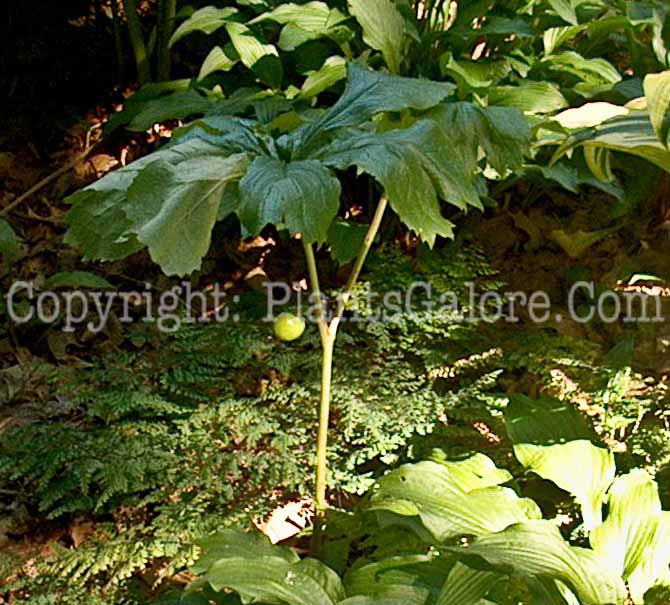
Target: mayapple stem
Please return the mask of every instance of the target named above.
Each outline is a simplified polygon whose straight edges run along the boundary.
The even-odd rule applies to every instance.
[[[325,512],[328,506],[327,493],[327,477],[328,473],[327,452],[330,411],[333,361],[333,356],[338,327],[368,254],[379,230],[388,201],[383,195],[376,208],[374,215],[359,252],[344,290],[339,298],[337,307],[334,317],[328,321],[321,293],[315,255],[312,244],[302,240],[313,298],[316,305],[316,316],[321,339],[322,355],[320,403],[317,448],[315,500],[316,510],[311,549],[314,554],[319,549],[324,525]]]

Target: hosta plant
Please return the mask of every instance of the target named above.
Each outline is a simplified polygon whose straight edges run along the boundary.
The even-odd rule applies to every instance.
[[[288,547],[272,546],[264,536],[229,530],[203,540],[204,554],[193,570],[200,576],[190,589],[193,597],[205,588],[220,593],[236,592],[243,602],[282,605],[449,605],[458,604],[487,605],[513,603],[528,605],[617,605],[645,603],[645,596],[659,592],[670,580],[670,512],[662,511],[656,483],[645,471],[637,470],[616,477],[613,455],[587,438],[593,434],[569,405],[550,399],[534,401],[520,396],[512,401],[506,416],[516,456],[523,466],[574,495],[581,506],[587,541],[576,547],[566,540],[559,528],[560,519],[543,519],[538,504],[512,490],[512,475],[480,453],[461,461],[448,461],[437,451],[430,460],[403,466],[384,476],[370,496],[367,509],[377,516],[377,527],[369,531],[386,535],[387,543],[395,544],[395,553],[354,561],[341,576],[317,559],[302,559]],[[425,546],[408,553],[407,528],[414,532]]]
[[[71,197],[67,242],[80,247],[87,259],[116,260],[145,248],[168,275],[184,275],[198,270],[210,246],[214,224],[232,214],[238,216],[244,235],[257,235],[270,224],[298,239],[304,250],[323,350],[322,387],[317,451],[316,502],[319,510],[326,506],[326,451],[333,353],[337,330],[368,253],[381,226],[387,206],[429,246],[439,237],[452,237],[453,224],[442,215],[441,199],[462,210],[481,207],[483,157],[500,174],[521,163],[530,133],[523,116],[516,109],[478,106],[463,102],[450,102],[453,85],[378,73],[352,63],[345,92],[333,106],[305,120],[292,112],[278,115],[265,107],[255,121],[213,113],[176,131],[170,145],[107,176]],[[338,219],[342,185],[338,174],[351,167],[372,176],[382,189],[364,238],[343,238],[355,258],[345,289],[332,307],[322,298],[314,246],[342,244],[336,232],[348,223]]]

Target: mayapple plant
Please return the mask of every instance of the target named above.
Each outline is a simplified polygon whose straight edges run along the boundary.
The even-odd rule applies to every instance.
[[[491,169],[501,175],[521,163],[531,135],[522,113],[512,108],[479,106],[450,100],[454,85],[375,72],[352,62],[348,67],[347,86],[338,101],[329,109],[304,115],[294,112],[280,115],[273,105],[257,106],[257,119],[244,119],[214,112],[175,131],[169,145],[105,177],[71,196],[66,242],[81,248],[86,259],[118,260],[145,247],[167,275],[185,275],[198,270],[210,246],[214,224],[235,213],[246,236],[258,235],[268,224],[287,231],[303,245],[312,293],[318,307],[318,326],[322,347],[322,372],[316,472],[317,537],[327,505],[327,444],[334,346],[340,322],[388,206],[406,226],[431,247],[437,238],[453,236],[453,224],[442,216],[440,199],[462,210],[482,207],[484,155]],[[341,183],[337,172],[352,167],[373,177],[383,189],[346,284],[331,313],[322,296],[314,248],[327,244],[340,207]]]

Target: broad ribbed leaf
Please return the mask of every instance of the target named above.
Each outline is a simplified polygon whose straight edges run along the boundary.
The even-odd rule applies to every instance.
[[[210,35],[230,21],[232,16],[237,14],[238,10],[232,7],[218,8],[212,6],[208,6],[196,11],[176,29],[171,38],[169,43],[170,47],[182,38],[195,31],[200,31]]]
[[[359,125],[381,112],[401,111],[407,109],[425,110],[435,106],[452,93],[455,88],[453,84],[395,76],[373,71],[355,64],[349,64],[346,90],[335,105],[328,110],[302,134],[303,146],[315,135],[346,127]]]
[[[345,59],[339,56],[332,56],[327,59],[321,68],[310,73],[303,84],[300,91],[300,97],[304,99],[309,99],[316,96],[336,83],[346,78],[347,72]]]
[[[478,61],[464,60],[455,60],[452,52],[447,52],[440,57],[440,66],[442,74],[451,76],[459,85],[459,89],[472,88],[487,88],[492,86],[510,73],[511,67],[510,63],[506,61],[492,61],[482,60]]]
[[[293,235],[300,233],[307,242],[324,242],[327,238],[328,229],[336,214],[339,206],[340,184],[327,168],[317,161],[309,160],[286,163],[278,159],[267,157],[257,157],[251,164],[247,173],[240,183],[241,207],[238,213],[243,226],[252,234],[258,234],[266,224],[284,224]]]
[[[290,549],[271,545],[268,539],[261,535],[251,535],[232,530],[226,530],[200,543],[206,553],[193,569],[217,591],[228,589],[238,592],[243,599],[270,604],[287,605],[334,605],[346,597],[338,574],[316,559],[300,559]]]
[[[616,468],[612,452],[595,446],[589,440],[576,440],[564,444],[545,446],[530,444],[514,444],[514,453],[524,467],[540,476],[553,482],[562,489],[572,494],[580,505],[585,527],[590,530],[598,526],[602,519],[602,506],[606,491],[614,479]]]
[[[545,114],[560,110],[568,106],[567,101],[555,84],[548,82],[524,81],[515,86],[500,86],[491,88],[488,93],[490,105],[514,107],[524,112],[535,114]]]
[[[468,165],[475,166],[478,158],[478,146],[483,149],[491,166],[502,176],[508,169],[520,166],[529,147],[531,135],[529,125],[521,112],[517,109],[509,107],[480,107],[471,103],[460,102],[443,104],[428,114],[437,121],[451,141],[459,142],[459,146],[467,150]]]
[[[177,91],[145,102],[140,110],[130,121],[127,126],[128,130],[141,132],[151,128],[154,124],[174,119],[183,119],[204,114],[212,109],[218,98],[201,94],[194,89],[182,91]]]
[[[578,23],[574,4],[573,4],[572,0],[548,0],[549,4],[556,13],[565,21],[573,25],[577,25]]]
[[[408,605],[415,603],[422,605],[429,599],[431,603],[438,594],[453,565],[453,561],[432,558],[424,555],[410,555],[385,558],[380,561],[367,564],[349,571],[345,577],[344,582],[347,595],[352,596],[366,596],[378,599],[405,598]]]
[[[338,30],[349,17],[337,9],[331,9],[325,2],[313,1],[305,4],[288,3],[279,5],[271,11],[264,13],[250,22],[251,24],[267,20],[272,20],[285,26],[280,35],[279,45],[283,50],[292,51],[305,42],[326,36],[336,36]]]
[[[661,73],[647,75],[644,80],[644,91],[650,116],[650,120],[660,141],[667,147],[670,142],[670,71],[666,71]]]
[[[627,595],[622,579],[609,571],[604,564],[592,551],[570,547],[562,537],[557,527],[548,521],[537,520],[513,525],[497,533],[486,535],[479,538],[470,546],[463,549],[451,548],[452,552],[462,552],[482,558],[495,569],[501,572],[515,575],[548,577],[563,582],[575,593],[582,605],[623,605]]]
[[[215,223],[225,188],[230,181],[240,180],[249,162],[245,153],[227,157],[204,157],[186,161],[175,166],[165,161],[158,160],[140,172],[129,189],[126,213],[131,222],[130,229],[143,244],[147,245],[153,261],[160,265],[167,275],[185,275],[199,269],[211,243],[211,233]]]
[[[202,64],[198,77],[200,80],[217,71],[229,72],[237,63],[239,59],[229,56],[229,54],[235,54],[229,51],[228,54],[225,49],[219,46],[214,46]]]
[[[667,568],[670,563],[670,545],[667,541],[668,536],[667,515],[662,512],[657,485],[644,470],[635,470],[616,479],[608,494],[608,514],[606,520],[590,534],[590,541],[593,548],[608,564],[610,569],[627,579],[636,602],[643,596],[647,589],[654,585],[661,575],[667,576]]]
[[[479,605],[480,601],[492,589],[495,584],[501,580],[501,574],[494,572],[473,569],[458,561],[452,569],[437,598],[436,605]]]
[[[572,403],[549,397],[543,397],[535,399],[519,394],[511,395],[505,412],[505,421],[506,429],[511,441],[515,444],[530,443],[538,445],[552,445],[582,439],[588,439],[595,438],[595,433],[582,415]]]
[[[453,237],[452,224],[442,217],[438,201],[438,196],[461,208],[471,205],[479,206],[479,199],[473,181],[473,177],[460,154],[458,144],[452,146],[450,154],[444,152],[450,142],[434,122],[420,121],[408,129],[394,130],[379,134],[373,133],[358,133],[343,136],[320,152],[324,164],[341,169],[354,165],[361,171],[372,175],[383,187],[392,207],[404,223],[432,247],[437,236]]]
[[[480,535],[500,530],[512,524],[532,518],[539,518],[540,514],[535,504],[530,500],[519,498],[513,490],[492,485],[466,491],[468,480],[463,478],[463,468],[453,469],[448,465],[426,461],[415,464],[403,466],[380,479],[377,490],[371,498],[370,509],[380,511],[388,511],[404,517],[418,517],[438,543],[462,535]],[[483,486],[492,481],[500,483],[504,477],[496,473],[486,477],[478,477],[473,471],[469,471],[472,480],[481,481]]]
[[[231,529],[224,529],[213,535],[202,539],[198,543],[203,552],[197,563],[191,568],[194,573],[201,574],[205,572],[217,561],[227,558],[236,558],[279,557],[290,563],[297,563],[301,558],[291,549],[271,544],[270,540],[264,535],[260,533],[249,533]]]
[[[331,248],[331,255],[334,260],[340,264],[344,264],[353,260],[359,253],[364,240],[370,225],[343,221],[345,220],[335,220],[330,227],[328,233],[328,242]]]
[[[398,74],[403,57],[404,46],[405,20],[394,3],[390,0],[348,0],[349,11],[357,20],[363,29],[363,39],[367,45],[376,50],[380,51],[391,73]]]
[[[266,43],[258,38],[246,25],[236,22],[228,22],[225,26],[233,45],[243,64],[254,72],[262,81],[275,88],[280,87],[283,77],[283,68],[276,49],[274,45]]]
[[[224,558],[211,565],[203,576],[217,592],[225,589],[234,590],[244,598],[257,602],[281,605],[334,605],[345,598],[338,575],[318,561],[306,559],[292,564],[279,557],[261,556],[252,558],[244,557]]]

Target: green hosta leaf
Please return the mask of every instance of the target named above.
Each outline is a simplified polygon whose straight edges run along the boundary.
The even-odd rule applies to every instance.
[[[357,19],[363,30],[363,39],[367,45],[381,52],[391,73],[398,74],[403,57],[404,49],[405,20],[395,4],[390,0],[348,0],[349,11]]]
[[[531,135],[527,121],[518,109],[503,107],[480,107],[470,103],[459,102],[445,104],[430,112],[430,116],[436,120],[451,140],[461,142],[463,147],[469,147],[468,164],[474,167],[478,158],[477,148],[481,147],[485,152],[489,163],[502,176],[508,169],[520,166],[529,147]]]
[[[231,18],[239,12],[236,8],[229,7],[219,8],[209,6],[196,11],[175,30],[168,45],[172,46],[183,37],[195,31],[200,31],[206,34],[212,34],[223,26],[231,21]]]
[[[126,213],[131,222],[131,229],[142,243],[148,246],[152,259],[169,275],[185,275],[199,269],[211,243],[211,233],[216,221],[226,184],[242,177],[249,162],[245,153],[227,157],[210,156],[182,162],[176,167],[167,162],[158,160],[140,172],[129,189]]]
[[[565,43],[572,40],[586,29],[586,25],[576,25],[574,26],[553,27],[546,30],[543,34],[544,54],[549,55],[553,54],[554,50],[558,48]]]
[[[463,467],[454,468],[451,463],[442,464],[426,461],[415,464],[403,466],[380,479],[377,490],[371,498],[370,509],[377,511],[387,511],[402,517],[418,517],[438,543],[462,535],[480,535],[500,530],[512,524],[541,516],[533,501],[519,498],[511,489],[499,487],[494,483],[500,483],[502,478],[496,474],[481,477],[471,470],[465,474],[483,487],[467,490],[461,484],[468,486],[468,480],[462,477]]]
[[[324,242],[327,238],[328,229],[336,214],[339,206],[340,182],[319,161],[309,160],[286,163],[278,159],[267,157],[257,157],[251,164],[247,173],[240,183],[241,205],[238,213],[242,223],[251,234],[259,233],[266,224],[284,224],[293,235],[300,233],[307,242]]]
[[[204,553],[192,568],[193,573],[201,574],[207,571],[213,564],[222,559],[231,558],[237,558],[278,557],[290,564],[298,562],[300,558],[293,550],[271,544],[269,540],[265,535],[258,533],[249,533],[230,529],[226,529],[207,537],[198,542]]]
[[[225,26],[234,47],[244,65],[255,73],[261,80],[274,88],[278,88],[281,84],[283,76],[283,68],[276,49],[274,45],[262,42],[245,24],[234,22],[229,22]]]
[[[470,87],[474,89],[481,88],[487,88],[492,86],[510,73],[511,67],[507,61],[488,61],[484,60],[478,61],[460,60],[456,61],[451,52],[447,52],[440,58],[441,74],[451,76],[459,85],[459,89]]]
[[[554,482],[557,486],[573,495],[581,507],[585,527],[589,530],[599,526],[602,516],[602,506],[606,491],[614,479],[616,469],[612,452],[595,446],[588,440],[578,440],[563,444],[544,446],[529,444],[514,444],[514,453],[523,466],[544,478]]]
[[[490,104],[499,106],[514,107],[524,112],[535,114],[553,113],[568,106],[567,101],[555,84],[548,82],[523,81],[515,86],[503,86],[493,87],[488,91]]]
[[[539,445],[552,445],[577,440],[595,438],[595,433],[578,411],[573,404],[548,397],[533,399],[523,395],[512,395],[505,411],[505,422],[507,431],[511,441],[515,444],[529,443]]]
[[[0,218],[0,255],[2,255],[2,264],[5,270],[9,268],[18,258],[20,255],[20,245],[19,240],[11,226],[6,220]]]
[[[647,75],[644,80],[644,90],[650,116],[650,120],[660,141],[667,147],[670,142],[670,71],[666,71],[661,73]]]
[[[565,21],[573,25],[577,25],[578,23],[575,6],[572,0],[547,0],[552,9]]]
[[[532,577],[536,576],[552,578],[566,584],[576,595],[582,605],[623,605],[627,595],[625,587],[620,577],[603,567],[603,562],[592,551],[571,547],[565,542],[556,526],[549,522],[539,520],[515,524],[497,533],[487,535],[477,538],[473,544],[463,549],[449,548],[454,552],[466,553],[482,558],[495,569],[503,573]]]
[[[457,562],[451,571],[436,600],[436,605],[477,605],[501,578],[501,574],[495,572],[475,570],[462,563]]]
[[[328,58],[320,69],[310,73],[303,84],[300,90],[300,98],[309,99],[314,97],[326,90],[338,82],[346,78],[347,74],[346,63],[342,57],[336,56]]]
[[[424,110],[435,106],[452,93],[455,88],[453,84],[395,76],[373,71],[355,64],[350,64],[346,89],[336,104],[329,109],[302,134],[303,146],[307,147],[307,142],[316,135],[346,127],[359,125],[380,113],[409,109]]]
[[[229,72],[238,62],[239,58],[228,56],[236,54],[229,50],[222,48],[219,46],[214,46],[204,61],[199,72],[198,79],[200,80],[217,71]]]
[[[71,288],[113,289],[115,287],[105,279],[93,273],[82,271],[77,271],[73,272],[62,272],[55,274],[46,280],[44,284],[44,289],[54,289],[62,287]]]
[[[391,557],[355,568],[348,572],[344,580],[347,596],[366,596],[378,599],[391,599],[403,597],[406,603],[411,604],[423,605],[428,599],[432,602],[438,594],[449,572],[453,565],[453,561],[432,558],[424,555],[408,555]]]
[[[328,165],[341,169],[354,165],[361,171],[372,175],[382,184],[392,207],[406,225],[432,246],[437,236],[452,237],[452,223],[441,217],[438,195],[462,208],[478,204],[478,196],[464,163],[459,156],[457,147],[452,147],[453,155],[444,154],[443,149],[449,144],[447,139],[435,124],[429,121],[422,121],[405,130],[393,130],[380,134],[366,133],[344,136],[322,150],[323,161]]]
[[[272,20],[285,26],[282,30],[280,37],[279,44],[283,50],[292,51],[305,42],[326,36],[336,38],[343,22],[350,18],[337,9],[331,9],[325,2],[313,1],[305,4],[297,4],[289,3],[280,5],[271,11],[263,14],[251,21],[250,24],[266,20]]]
[[[670,527],[668,523],[668,513],[662,513],[657,485],[644,470],[635,470],[616,479],[608,494],[609,511],[606,520],[590,533],[590,541],[593,548],[609,566],[611,570],[623,576],[628,582],[636,602],[640,601],[646,591],[662,577],[667,577],[670,560],[670,544],[667,540]]]
[[[582,81],[573,88],[577,93],[586,96],[592,96],[599,92],[609,90],[622,79],[617,69],[605,59],[599,58],[586,58],[574,51],[565,51],[558,54],[549,56],[542,60],[542,64],[546,66],[550,72],[560,75],[565,74],[577,77]]]
[[[312,559],[300,559],[290,549],[271,545],[266,536],[251,536],[230,529],[202,542],[206,553],[193,569],[217,591],[228,589],[238,592],[245,602],[258,602],[281,605],[334,605],[345,598],[341,581],[335,572],[319,561]]]
[[[341,264],[345,264],[351,261],[358,255],[370,225],[349,222],[342,220],[335,220],[330,227],[328,233],[328,242],[331,247],[331,255],[335,261]]]

